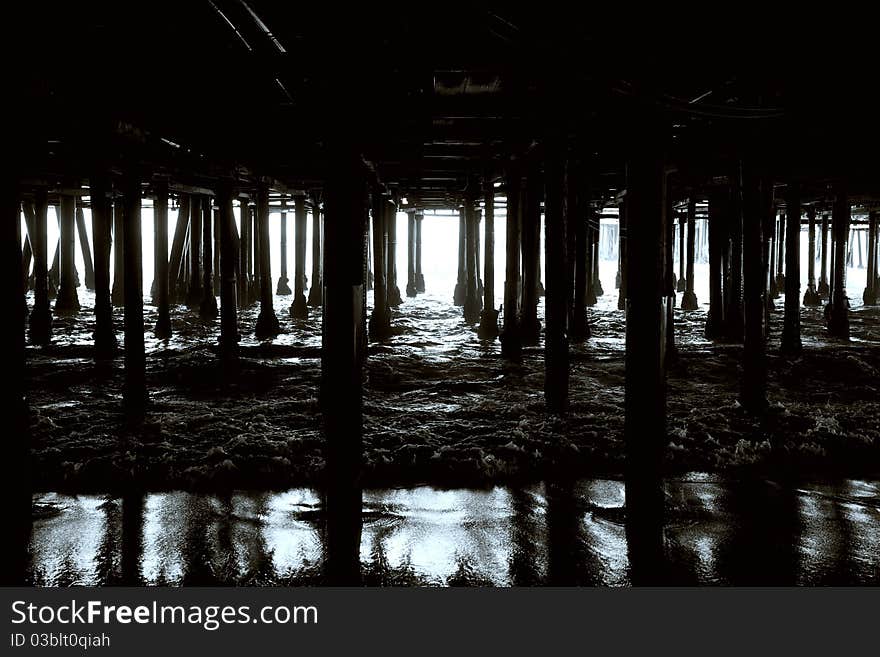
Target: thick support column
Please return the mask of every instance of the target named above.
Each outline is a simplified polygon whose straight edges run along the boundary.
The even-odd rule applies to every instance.
[[[664,285],[663,289],[666,299],[665,305],[666,311],[666,350],[665,355],[667,368],[678,360],[678,349],[675,341],[674,324],[674,311],[676,303],[676,291],[674,281],[674,271],[675,267],[674,256],[674,248],[675,240],[673,220],[675,213],[675,199],[673,193],[673,173],[668,171],[665,180],[665,186],[664,239],[662,245],[662,256],[664,260]]]
[[[477,219],[475,207],[475,200],[471,195],[465,198],[464,208],[466,224],[466,267],[467,271],[466,288],[466,295],[463,312],[465,321],[472,324],[479,320],[480,310],[480,302],[478,294],[478,287],[476,266],[477,262],[476,247]]]
[[[409,297],[417,297],[417,291],[415,277],[415,217],[414,212],[407,212],[407,276],[406,295]]]
[[[80,308],[76,286],[74,267],[75,263],[75,196],[65,195],[61,199],[61,218],[60,255],[60,285],[55,307],[56,314],[75,314]]]
[[[31,235],[34,255],[34,303],[29,319],[29,338],[31,343],[38,345],[44,345],[50,343],[52,328],[52,319],[49,295],[49,283],[47,253],[47,233],[48,211],[47,195],[45,190],[38,190],[35,194],[34,211],[34,229]]]
[[[312,261],[311,284],[308,297],[308,305],[312,307],[319,307],[323,305],[323,277],[323,246],[324,236],[319,197],[315,195],[312,201]]]
[[[250,214],[252,223],[251,237],[253,252],[252,258],[253,268],[253,276],[252,280],[250,298],[253,302],[262,301],[262,258],[261,249],[262,237],[258,207],[255,205]]]
[[[240,308],[244,308],[251,304],[250,294],[252,282],[251,277],[252,266],[251,261],[252,248],[251,243],[251,224],[250,211],[247,200],[243,198],[239,200],[240,214],[239,269],[237,300]]]
[[[765,212],[761,214],[764,223],[761,226],[761,263],[764,279],[764,337],[767,338],[770,330],[770,315],[776,308],[776,304],[770,296],[770,284],[775,281],[775,277],[772,264],[773,254],[776,250],[771,242],[770,236],[773,235],[774,230],[773,226],[774,216],[774,212]]]
[[[386,256],[387,260],[387,277],[386,281],[388,302],[389,306],[394,307],[400,306],[403,302],[398,284],[397,255],[397,207],[393,202],[386,205],[386,227],[388,239]]]
[[[168,339],[172,333],[170,317],[168,240],[168,188],[166,183],[160,183],[156,188],[154,207],[155,265],[156,269],[153,283],[155,304],[157,305],[158,316],[154,329],[154,335],[160,339]]]
[[[124,360],[125,374],[123,396],[128,421],[137,421],[143,418],[147,401],[145,362],[143,302],[141,195],[139,176],[134,172],[127,172],[123,184],[124,224],[122,229],[124,248],[127,255],[124,271],[124,292],[126,301],[124,309]]]
[[[416,230],[415,247],[415,265],[416,289],[418,293],[424,293],[426,290],[425,285],[425,281],[422,270],[422,224],[424,217],[423,212],[417,212],[415,216],[415,226]]]
[[[466,212],[464,207],[459,208],[459,228],[458,251],[458,268],[457,281],[454,292],[454,306],[464,306],[467,290],[466,246]]]
[[[273,306],[270,259],[269,234],[269,196],[267,187],[261,187],[258,193],[255,215],[255,255],[259,255],[260,309],[254,335],[259,339],[265,339],[277,336],[280,331],[280,327]]]
[[[295,208],[295,261],[294,284],[294,298],[290,308],[291,318],[298,320],[308,319],[308,307],[304,293],[307,219],[304,196],[299,195],[294,198]]]
[[[604,295],[604,292],[600,276],[600,249],[601,227],[601,218],[596,214],[596,224],[593,236],[594,237],[592,262],[593,268],[593,293],[597,298]]]
[[[85,223],[83,207],[79,204],[76,209],[76,225],[84,263],[85,273],[85,288],[93,291],[95,288],[95,278],[93,260]]]
[[[678,225],[679,247],[679,271],[676,288],[676,292],[686,292],[686,235],[685,218],[679,215],[677,225]],[[689,216],[688,218],[687,230],[690,231]]]
[[[777,264],[776,255],[778,251],[779,235],[779,222],[774,215],[772,219],[772,227],[770,239],[772,243],[770,247],[769,258],[768,298],[769,300],[768,307],[775,308],[773,300],[778,299],[780,295],[777,283]]]
[[[117,342],[113,326],[110,279],[112,212],[112,203],[109,197],[109,179],[104,173],[98,173],[90,181],[90,188],[93,239],[94,247],[95,303],[95,329],[93,334],[95,346],[95,357],[99,359],[112,357],[116,349]]]
[[[494,289],[495,275],[494,256],[495,248],[494,225],[494,189],[491,180],[486,180],[484,186],[485,226],[484,286],[483,309],[480,316],[479,338],[493,340],[498,336],[498,319],[499,311],[494,308]]]
[[[372,234],[372,229],[368,226],[366,238],[367,256],[366,291],[373,291],[373,264],[372,245],[373,241]]]
[[[477,293],[481,309],[482,307],[482,300],[484,292],[483,285],[482,275],[480,267],[481,257],[481,238],[480,227],[482,220],[482,213],[475,201],[474,209],[475,253],[474,266],[477,283]]]
[[[203,240],[202,217],[202,203],[199,197],[193,196],[191,202],[190,227],[189,280],[189,287],[186,304],[192,310],[199,308],[203,300],[202,275],[202,244]]]
[[[218,191],[218,205],[220,248],[220,317],[221,321],[219,345],[221,358],[228,360],[236,358],[239,338],[237,312],[236,247],[232,189],[224,184]]]
[[[117,197],[114,201],[113,208],[113,238],[112,242],[113,258],[113,282],[111,296],[112,305],[116,307],[122,307],[125,301],[124,292],[124,270],[125,256],[123,235],[124,215],[124,201],[121,197]]]
[[[554,144],[546,162],[545,237],[545,261],[547,265],[545,294],[545,402],[549,413],[564,414],[568,407],[569,357],[567,330],[570,284],[567,279],[566,226],[566,180],[565,161],[560,146]]]
[[[785,285],[784,263],[786,243],[786,219],[784,214],[780,213],[778,217],[778,247],[776,265],[777,265],[776,286],[779,291],[784,291]]]
[[[184,300],[186,288],[184,278],[181,274],[183,267],[190,210],[190,195],[180,194],[178,200],[178,215],[168,264],[169,272],[169,297],[170,303],[180,303]]]
[[[205,196],[202,200],[202,233],[203,267],[202,298],[199,308],[200,318],[208,320],[216,319],[218,315],[217,299],[214,293],[214,277],[213,270],[214,256],[213,249],[214,245],[213,230],[212,202],[211,197]]]
[[[571,216],[569,227],[573,232],[573,250],[570,255],[573,260],[573,279],[574,283],[571,320],[568,337],[577,341],[589,338],[591,333],[588,321],[586,308],[588,279],[587,261],[588,239],[587,227],[589,219],[591,197],[589,182],[588,167],[582,163],[573,178],[569,180],[569,198],[574,198],[576,207],[567,209]],[[625,241],[621,241],[621,295],[625,295]]]
[[[785,305],[781,349],[782,353],[789,355],[798,355],[802,350],[800,331],[800,263],[799,259],[800,251],[801,218],[800,189],[797,184],[790,183],[787,190],[786,197],[787,242],[785,250]]]
[[[33,254],[30,236],[30,231],[29,229],[24,237],[21,256],[21,270],[23,285],[25,294],[30,288],[30,271]],[[26,220],[26,226],[32,226],[32,217]],[[28,205],[29,211],[32,216],[33,212],[32,207]]]
[[[688,311],[697,310],[699,306],[694,290],[695,243],[696,231],[696,200],[692,195],[688,202],[687,211],[686,275],[685,288],[681,304],[681,308]]]
[[[764,295],[765,284],[762,252],[762,232],[763,212],[772,212],[772,195],[762,204],[762,194],[766,195],[770,184],[768,180],[760,181],[748,164],[741,171],[740,178],[742,194],[741,216],[739,220],[743,228],[743,256],[744,312],[745,318],[743,360],[743,374],[740,397],[741,404],[747,411],[762,414],[767,408],[767,378],[766,341],[764,327],[765,312]]]
[[[626,199],[624,198],[620,203],[618,209],[619,216],[620,246],[620,251],[621,273],[619,286],[618,309],[625,310],[626,306],[627,283],[626,268],[627,270],[626,237],[627,233],[626,218]]]
[[[820,299],[829,299],[828,269],[828,241],[829,223],[827,213],[823,213],[821,221],[821,250],[820,275],[818,287],[817,291]]]
[[[522,253],[523,275],[520,328],[522,345],[538,345],[541,327],[537,317],[537,310],[540,258],[539,260],[540,243],[539,238],[543,181],[537,168],[533,166],[528,173],[522,209]]]
[[[646,138],[634,139],[633,150],[627,166],[627,212],[634,220],[628,233],[627,246],[628,290],[626,308],[625,434],[626,456],[626,498],[627,532],[631,549],[637,549],[657,567],[662,565],[662,548],[645,539],[656,536],[662,531],[664,504],[662,484],[663,449],[666,442],[666,336],[667,324],[666,256],[665,249],[667,213],[664,162],[658,146],[648,134]]]
[[[503,332],[501,336],[502,355],[507,358],[518,358],[521,352],[521,341],[519,325],[519,294],[521,266],[520,262],[521,210],[522,182],[518,170],[513,168],[507,173],[506,184],[507,203],[505,276],[503,309],[504,313]]]
[[[373,262],[374,282],[373,286],[374,300],[373,310],[369,323],[369,331],[370,339],[374,341],[383,339],[390,334],[390,311],[388,306],[386,282],[387,267],[385,258],[386,248],[385,226],[387,215],[385,207],[388,201],[377,191],[373,191],[371,204],[372,216]]]
[[[213,212],[213,271],[212,289],[216,304],[216,298],[220,293],[220,227],[219,229],[220,222],[219,209],[214,209]]]
[[[276,292],[276,296],[286,296],[292,294],[289,284],[288,269],[287,220],[287,213],[283,209],[280,214],[280,268],[281,272],[277,283]],[[296,247],[298,236],[295,236],[295,255],[297,251]]]
[[[835,190],[835,198],[832,213],[832,227],[834,243],[833,282],[829,307],[827,311],[829,333],[833,336],[843,339],[849,339],[849,320],[848,316],[849,304],[846,292],[846,249],[850,224],[850,205],[846,190],[839,184]]]
[[[324,300],[322,342],[322,385],[321,402],[326,443],[327,477],[329,484],[325,498],[326,526],[325,535],[327,584],[355,585],[359,579],[359,554],[361,539],[361,494],[360,483],[363,429],[362,398],[363,369],[366,358],[365,321],[366,315],[365,290],[366,185],[358,159],[345,154],[334,156],[326,186],[325,207],[325,259],[333,265],[324,269]],[[377,281],[382,275],[377,265],[375,275]]]
[[[877,211],[871,210],[869,213],[868,234],[867,255],[867,280],[865,289],[863,293],[863,301],[865,305],[877,305],[877,295],[878,297],[876,284],[877,280],[877,251],[876,247],[877,241]],[[805,306],[806,304],[806,297],[805,295]]]
[[[598,300],[595,291],[594,260],[594,256],[595,252],[594,247],[595,238],[594,233],[596,229],[595,225],[599,220],[597,215],[593,212],[592,208],[586,208],[586,275],[587,279],[586,286],[586,306],[595,306]]]
[[[727,336],[731,342],[742,343],[744,330],[743,287],[743,196],[741,174],[737,166],[737,172],[733,177],[731,188],[731,210],[729,216],[729,233],[730,237],[729,254],[729,271],[730,289],[727,298],[727,307],[725,313]],[[760,248],[756,256],[760,263]]]
[[[709,198],[708,209],[709,217],[708,222],[709,278],[710,300],[705,332],[706,338],[710,340],[716,340],[724,335],[724,324],[723,271],[722,254],[725,237],[725,223],[727,207],[724,190],[719,188],[712,188]]]

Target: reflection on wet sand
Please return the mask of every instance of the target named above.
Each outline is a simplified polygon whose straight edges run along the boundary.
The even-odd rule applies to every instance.
[[[360,509],[336,503],[334,518],[324,511],[323,495],[307,488],[277,493],[238,492],[223,496],[178,492],[121,497],[45,494],[34,497],[37,511],[30,540],[26,583],[55,586],[132,584],[171,585],[292,585],[315,584],[514,586],[543,585],[715,584],[748,585],[880,584],[880,482],[850,479],[812,484],[765,481],[722,481],[700,473],[665,484],[667,517],[660,536],[660,564],[645,560],[644,544],[634,544],[627,533],[624,484],[616,480],[561,481],[516,488],[438,490],[430,487],[363,491]],[[338,539],[329,538],[331,521]]]

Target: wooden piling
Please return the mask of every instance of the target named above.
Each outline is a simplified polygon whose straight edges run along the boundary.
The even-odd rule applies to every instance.
[[[302,320],[308,318],[308,307],[304,293],[307,219],[305,204],[305,196],[298,195],[294,198],[295,208],[295,261],[294,284],[294,298],[290,308],[290,314],[293,319]]]
[[[48,209],[46,189],[38,189],[34,195],[34,208],[35,216],[32,240],[34,255],[34,304],[30,314],[28,326],[30,343],[38,345],[45,345],[51,341],[52,325],[52,317],[49,296],[49,283],[47,253],[47,235]]]
[[[170,316],[169,281],[168,238],[168,187],[167,182],[161,181],[156,184],[154,206],[155,263],[154,288],[154,296],[157,307],[157,319],[154,329],[154,335],[160,339],[167,339],[171,337],[172,331]]]
[[[322,216],[320,206],[320,200],[318,194],[314,194],[312,198],[312,260],[311,283],[307,302],[310,307],[321,307],[323,303],[323,246],[324,236]]]
[[[109,178],[105,172],[97,172],[90,181],[90,194],[94,251],[95,295],[95,330],[93,334],[96,358],[102,359],[111,357],[116,351],[117,342],[113,325],[110,276],[112,231],[112,202],[110,197]]]
[[[61,225],[60,248],[60,284],[55,306],[55,314],[75,314],[80,308],[76,286],[74,269],[75,265],[75,197],[66,193],[61,198]]]

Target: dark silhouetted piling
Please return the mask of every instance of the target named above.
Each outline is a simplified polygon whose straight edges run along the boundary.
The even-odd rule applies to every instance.
[[[723,244],[725,239],[725,213],[727,209],[725,189],[718,187],[713,187],[710,192],[708,205],[709,275],[709,309],[706,323],[705,334],[708,340],[716,340],[723,336],[724,332],[723,266],[722,259]]]
[[[280,214],[280,250],[279,254],[280,274],[276,288],[276,295],[281,296],[286,296],[292,293],[289,283],[288,272],[288,254],[287,231],[287,213],[283,208]]]
[[[359,551],[361,542],[362,506],[360,479],[362,455],[363,417],[362,386],[365,351],[365,241],[367,218],[366,185],[358,158],[341,155],[333,158],[333,168],[327,181],[325,200],[325,247],[327,262],[334,263],[324,271],[324,300],[322,343],[322,400],[323,422],[326,439],[327,479],[324,501],[326,518],[325,531],[325,573],[329,584],[357,585],[360,577]]]
[[[323,247],[324,235],[319,196],[315,194],[312,199],[312,259],[311,282],[307,303],[311,307],[319,307],[323,305]]]
[[[160,339],[168,339],[172,333],[170,317],[168,240],[168,186],[164,181],[156,184],[154,207],[155,258],[154,295],[157,308],[157,319],[154,329],[154,335]]]
[[[387,248],[386,256],[387,274],[386,282],[388,305],[391,307],[399,307],[403,302],[398,283],[397,257],[397,205],[393,202],[388,202],[385,207],[386,214]]]
[[[387,215],[385,206],[388,202],[378,190],[373,190],[371,207],[372,215],[373,261],[374,280],[373,284],[374,302],[373,309],[369,322],[369,335],[371,340],[381,340],[389,335],[390,327],[390,310],[388,306],[386,282],[387,267],[385,257],[387,246],[385,227]]]
[[[485,236],[483,308],[480,317],[479,338],[493,340],[498,336],[498,317],[499,313],[494,306],[495,271],[494,256],[495,248],[494,225],[494,189],[491,180],[486,180],[484,188],[485,222],[484,226]]]
[[[213,272],[214,262],[214,250],[212,200],[210,196],[204,196],[201,201],[202,205],[202,270],[203,274],[202,289],[202,299],[199,305],[199,313],[201,318],[207,320],[216,319],[219,313],[216,297],[214,293],[214,276]]]
[[[865,305],[877,305],[877,273],[876,269],[877,255],[876,251],[877,237],[877,210],[869,210],[868,233],[867,256],[867,276],[866,285],[863,295],[863,301]]]
[[[266,339],[274,337],[281,331],[273,306],[269,240],[269,203],[268,188],[262,187],[258,193],[255,214],[255,255],[259,255],[260,309],[254,335],[259,339]]]
[[[49,283],[47,253],[47,233],[48,211],[47,195],[45,189],[38,189],[34,195],[34,229],[32,235],[32,242],[34,254],[34,304],[30,314],[28,327],[30,342],[37,345],[44,345],[50,343],[52,330],[52,318],[49,295]]]
[[[800,332],[800,237],[801,209],[800,186],[795,183],[789,183],[786,192],[786,236],[787,242],[785,250],[785,290],[784,321],[782,334],[781,349],[782,353],[791,356],[799,355],[802,348]]]
[[[521,250],[521,178],[517,168],[511,167],[506,176],[506,188],[507,200],[505,277],[503,310],[504,312],[503,331],[501,335],[502,355],[507,358],[517,358],[521,352],[521,338],[519,328],[519,295],[521,264],[520,254]]]
[[[124,308],[124,359],[125,375],[123,395],[127,419],[136,422],[144,416],[147,400],[145,360],[143,301],[141,195],[139,177],[133,172],[127,172],[123,183],[124,223],[122,229],[122,237],[126,259],[124,271],[124,292],[126,302]]]
[[[169,272],[169,299],[171,303],[180,303],[184,301],[186,290],[184,278],[180,273],[185,270],[185,250],[190,210],[190,196],[185,194],[180,194],[178,198],[178,215],[168,264]]]
[[[415,216],[414,212],[407,212],[407,276],[406,293],[407,297],[413,298],[417,296],[417,291],[415,277]]]
[[[626,238],[627,233],[626,218],[626,200],[625,198],[618,204],[619,228],[619,247],[620,253],[619,258],[621,271],[620,275],[618,299],[618,310],[625,310],[626,306],[627,282],[626,269],[627,271]]]
[[[455,288],[453,301],[455,306],[463,306],[465,302],[467,291],[466,245],[466,218],[465,209],[463,206],[459,208],[459,227],[458,250],[458,259],[457,280]]]
[[[676,292],[686,292],[686,229],[690,231],[690,225],[685,223],[685,218],[679,215],[677,223],[678,233],[679,270],[676,288]]]
[[[113,239],[112,243],[113,259],[113,282],[111,294],[112,305],[116,307],[122,307],[125,301],[124,290],[124,273],[125,257],[123,233],[124,217],[124,201],[120,196],[116,196],[113,205]]]
[[[202,276],[202,254],[201,249],[203,240],[202,217],[202,202],[198,196],[193,196],[191,200],[189,243],[189,283],[186,304],[191,310],[198,309],[203,301]]]
[[[583,163],[577,169],[569,183],[570,198],[573,194],[576,205],[573,210],[572,221],[568,224],[573,233],[573,250],[571,254],[573,261],[573,276],[574,288],[572,294],[572,313],[569,331],[569,337],[573,340],[583,340],[590,337],[590,330],[586,310],[588,274],[587,269],[587,229],[590,207],[590,193],[588,167]],[[621,295],[625,294],[625,252],[621,251]]]
[[[567,245],[565,200],[566,196],[566,164],[561,145],[551,144],[546,164],[545,229],[545,260],[547,264],[545,295],[545,402],[549,413],[564,414],[568,407],[569,357],[567,328],[570,288],[570,283],[567,279]]]
[[[764,212],[772,212],[772,194],[766,203],[762,203],[762,193],[766,194],[769,181],[759,179],[747,163],[740,171],[739,179],[735,189],[741,190],[740,216],[738,220],[743,229],[743,304],[745,324],[744,328],[743,373],[741,384],[740,402],[746,410],[759,414],[767,410],[767,379],[766,344],[764,325],[765,313],[764,293],[765,285],[762,250],[762,225]]]
[[[727,306],[725,313],[727,339],[733,342],[742,343],[744,331],[743,270],[743,193],[740,172],[738,166],[731,182],[731,202],[728,217],[729,234],[730,242],[728,252],[728,263],[729,291],[726,295]],[[757,256],[760,262],[760,248]]]
[[[782,213],[778,214],[778,238],[776,264],[777,268],[776,281],[776,288],[781,294],[785,289],[785,275],[784,270],[786,243],[786,215]]]
[[[250,212],[247,199],[241,197],[239,201],[240,215],[240,233],[238,262],[239,262],[238,292],[237,296],[239,307],[244,308],[251,304],[252,271],[252,247],[251,243],[252,237]]]
[[[849,331],[848,300],[846,294],[846,249],[850,224],[850,206],[847,192],[840,183],[835,190],[835,196],[832,214],[832,227],[834,242],[833,283],[829,308],[827,313],[829,333],[836,338],[849,339]]]
[[[416,236],[415,247],[415,255],[416,269],[415,273],[416,279],[416,288],[417,292],[422,293],[426,292],[425,281],[422,269],[422,224],[424,217],[423,212],[416,212],[415,219]]]
[[[662,486],[663,449],[666,442],[666,383],[665,379],[667,314],[666,257],[664,246],[667,231],[664,223],[672,217],[666,215],[666,186],[663,156],[653,134],[633,135],[632,151],[627,167],[627,211],[630,217],[639,218],[628,235],[627,244],[628,290],[626,308],[625,415],[624,429],[626,452],[625,468],[627,532],[639,537],[662,528],[664,500]]]
[[[60,268],[60,284],[55,305],[55,314],[75,314],[80,308],[76,286],[74,269],[75,265],[75,209],[76,197],[69,194],[63,194],[61,198]]]
[[[467,323],[476,323],[479,319],[481,306],[478,292],[476,243],[477,219],[474,196],[468,195],[465,200],[464,207],[466,226],[466,296],[463,311],[464,318]]]
[[[302,194],[294,197],[295,211],[295,260],[294,283],[294,298],[289,310],[293,319],[300,320],[308,319],[308,307],[304,291],[305,279],[306,238],[307,224],[307,217],[305,203],[305,198]]]
[[[803,299],[803,305],[811,307],[819,306],[821,302],[816,287],[815,267],[816,255],[816,214],[815,207],[811,205],[807,208],[808,220],[808,259],[807,263],[808,275],[807,289]]]
[[[228,360],[236,358],[239,338],[237,312],[236,247],[232,189],[227,185],[221,185],[218,189],[218,226],[220,241],[220,318],[221,322],[219,344],[221,358]]]
[[[828,280],[828,244],[829,222],[827,213],[823,213],[820,226],[821,230],[820,241],[821,250],[820,261],[820,277],[817,292],[821,300],[828,299],[830,290]]]
[[[779,222],[775,215],[771,219],[771,225],[770,234],[766,239],[770,244],[768,263],[768,306],[771,310],[775,308],[774,300],[779,298],[780,294],[777,282],[777,258],[779,235]]]
[[[85,223],[84,212],[81,204],[78,204],[76,210],[76,226],[83,259],[85,272],[84,282],[86,289],[94,291],[95,287],[94,274],[94,267],[91,250]]]
[[[687,209],[687,225],[685,287],[681,303],[681,308],[688,311],[697,310],[699,306],[694,290],[695,245],[696,233],[696,200],[692,195],[688,202]]]
[[[537,317],[537,309],[540,261],[539,257],[540,243],[539,239],[542,192],[543,181],[537,167],[531,166],[526,179],[522,210],[522,260],[523,274],[520,322],[520,333],[522,344],[530,346],[538,344],[541,327]]]
[[[108,176],[102,172],[93,176],[90,182],[91,212],[94,253],[95,288],[95,329],[93,334],[96,358],[109,358],[115,353],[117,342],[113,325],[110,280],[112,216],[112,209]]]

